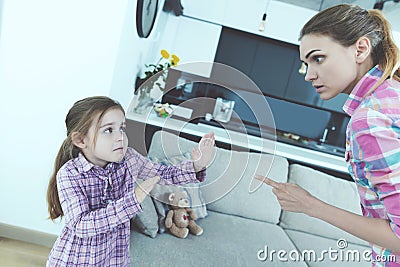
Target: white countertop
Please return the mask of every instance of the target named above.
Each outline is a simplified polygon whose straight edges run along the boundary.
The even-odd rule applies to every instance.
[[[147,114],[139,114],[131,112],[127,112],[127,119],[166,129],[200,137],[211,131],[215,132],[216,141],[237,146],[280,156],[299,162],[320,167],[324,169],[328,169],[345,173],[348,173],[348,171],[344,157],[342,157],[314,150],[288,144],[238,132],[206,124],[199,123],[199,124],[190,123],[169,117],[165,118],[158,117],[153,110]]]

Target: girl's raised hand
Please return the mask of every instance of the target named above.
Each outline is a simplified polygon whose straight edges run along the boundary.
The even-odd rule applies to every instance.
[[[259,175],[255,175],[255,178],[259,180],[272,187],[272,192],[275,194],[282,209],[287,211],[303,213],[310,215],[310,212],[313,206],[312,204],[314,199],[315,199],[309,192],[305,190],[301,187],[296,184],[288,183],[283,183],[277,182],[269,178],[264,177]]]
[[[199,140],[198,148],[193,148],[191,154],[195,171],[198,172],[205,169],[211,162],[214,156],[215,150],[214,145],[215,147],[215,137],[213,132],[204,135],[200,141]]]
[[[154,187],[154,186],[160,179],[160,177],[159,176],[155,176],[144,181],[137,186],[134,190],[135,195],[137,200],[139,204],[143,202],[146,197]]]

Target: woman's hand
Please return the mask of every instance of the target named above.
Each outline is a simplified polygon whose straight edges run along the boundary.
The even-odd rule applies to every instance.
[[[309,192],[305,190],[301,187],[295,184],[289,183],[283,183],[277,182],[271,179],[258,175],[254,177],[259,180],[272,187],[272,191],[276,196],[280,205],[283,210],[288,211],[308,214],[308,215],[312,216],[313,200],[317,200]]]
[[[134,191],[136,198],[139,204],[143,202],[146,197],[154,187],[156,183],[160,180],[160,177],[159,176],[155,176],[144,181],[135,188]]]
[[[204,170],[211,162],[214,156],[215,148],[214,149],[215,143],[215,137],[213,132],[211,132],[203,136],[198,145],[198,148],[193,148],[191,154],[195,171],[198,172]]]

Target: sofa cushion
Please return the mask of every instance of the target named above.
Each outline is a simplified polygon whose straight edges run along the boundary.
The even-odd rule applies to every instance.
[[[291,230],[285,230],[286,233],[293,242],[301,254],[299,255],[304,255],[304,259],[310,267],[322,267],[329,266],[338,267],[340,266],[345,267],[349,266],[362,267],[371,267],[371,262],[369,259],[371,250],[370,247],[352,243],[343,240],[331,239],[297,231]],[[331,256],[326,252],[323,251],[333,251]]]
[[[147,238],[141,234],[133,231],[131,233],[131,243],[130,247],[131,253],[131,266],[266,266],[282,266],[282,262],[277,259],[277,253],[274,254],[272,258],[267,257],[264,261],[259,260],[257,255],[260,250],[264,252],[267,245],[268,255],[273,250],[277,251],[281,250],[290,251],[296,249],[284,231],[279,227],[273,224],[228,215],[215,212],[209,211],[209,216],[204,219],[200,219],[197,223],[205,230],[201,236],[196,236],[189,234],[186,239],[181,239],[169,234],[160,235],[155,239]],[[284,262],[285,266],[308,266],[303,262]],[[266,257],[262,252],[259,257]]]
[[[265,154],[233,151],[220,148],[216,148],[215,158],[207,169],[207,176],[206,181],[201,184],[201,189],[209,210],[217,211],[223,213],[274,223],[278,223],[281,210],[275,197],[272,193],[271,188],[267,186],[262,186],[260,181],[252,179],[255,174],[273,177],[278,181],[283,182],[287,182],[288,164],[286,159],[281,157]],[[159,131],[154,134],[148,155],[155,158],[170,157],[184,154],[196,147],[197,143],[177,136],[164,131]],[[257,185],[261,186],[253,193],[249,193],[249,187],[252,180]]]
[[[355,184],[353,182],[347,181],[301,165],[294,164],[289,167],[289,182],[297,184],[302,187],[321,200],[335,206],[357,214],[362,215],[359,198]],[[299,213],[288,212],[284,211],[282,214],[280,225],[284,228],[298,230],[334,239],[339,239],[343,238],[350,242],[365,245],[366,242],[344,231],[321,220]]]
[[[272,177],[278,181],[283,182],[287,182],[288,167],[288,163],[286,159],[276,156],[266,154],[241,152],[219,149],[217,155],[216,160],[210,167],[208,171],[207,181],[211,184],[216,181],[220,184],[226,184],[225,180],[234,179],[238,181],[233,185],[231,189],[224,194],[220,194],[221,198],[209,204],[207,209],[225,213],[272,223],[278,223],[281,212],[278,202],[272,192],[271,188],[254,179],[255,174]],[[209,191],[204,190],[204,195],[207,201],[209,195],[212,195],[211,199],[215,199],[214,195],[218,194],[223,185],[218,185],[211,187]],[[251,193],[249,189],[251,183],[261,186],[255,192]]]
[[[159,229],[158,222],[158,218],[157,213],[153,204],[151,196],[147,196],[141,204],[142,209],[143,211],[142,212],[135,215],[131,220],[131,227],[136,229],[142,233],[153,238],[155,238]],[[139,179],[137,183],[140,183]]]

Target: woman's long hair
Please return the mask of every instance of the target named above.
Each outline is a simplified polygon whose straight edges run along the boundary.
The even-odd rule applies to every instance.
[[[356,43],[359,38],[365,36],[370,40],[372,48],[371,54],[374,65],[378,65],[383,72],[382,76],[366,95],[372,93],[387,77],[400,81],[400,70],[399,66],[400,56],[399,50],[392,37],[390,24],[380,10],[366,10],[356,5],[341,4],[326,9],[318,13],[307,22],[301,30],[299,40],[304,36],[310,34],[319,34],[328,36],[332,38],[342,45],[348,47]]]
[[[124,112],[124,111],[121,105],[115,101],[107,97],[100,96],[90,97],[77,101],[68,112],[65,120],[67,131],[67,136],[60,148],[54,163],[54,169],[50,179],[47,191],[47,197],[49,217],[52,221],[64,215],[61,206],[58,193],[57,184],[57,173],[63,165],[71,159],[76,158],[80,152],[79,148],[74,145],[72,141],[72,135],[75,131],[83,136],[87,134],[92,124],[95,117],[100,114],[96,127],[97,129],[99,127],[99,123],[106,112],[111,109],[116,108]]]

